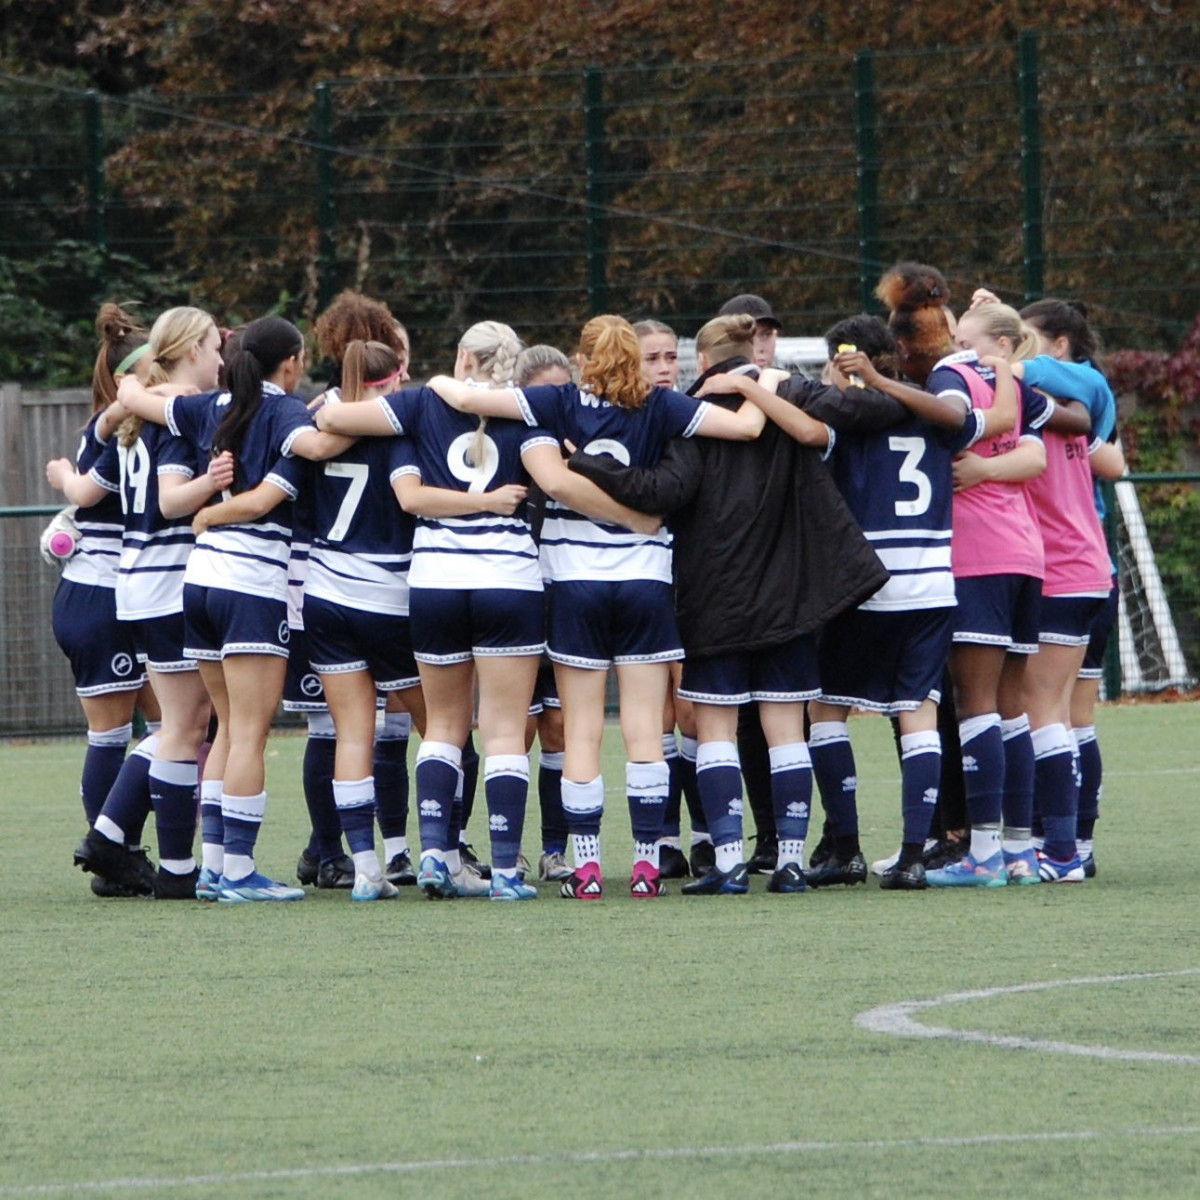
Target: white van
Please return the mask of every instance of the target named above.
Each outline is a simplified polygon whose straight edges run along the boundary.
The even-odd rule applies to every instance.
[[[818,379],[828,358],[825,339],[818,337],[778,337],[774,366]],[[677,389],[685,392],[699,375],[694,338],[682,338],[678,339],[679,365],[680,369]]]

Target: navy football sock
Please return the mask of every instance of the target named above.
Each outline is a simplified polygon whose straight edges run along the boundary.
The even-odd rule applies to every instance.
[[[81,778],[81,798],[89,826],[94,824],[102,809],[125,761],[126,749],[132,734],[132,724],[127,724],[111,730],[88,733],[88,747],[85,756]]]
[[[172,761],[157,759],[149,766],[149,789],[154,811],[160,859],[166,869],[182,874],[192,870],[195,864],[193,854],[196,828],[198,769],[195,761]]]
[[[539,756],[538,791],[541,820],[542,849],[544,853],[564,853],[569,835],[566,815],[563,809],[562,790],[563,752],[544,752]]]
[[[406,837],[409,800],[408,750],[412,716],[406,713],[386,713],[384,719],[384,724],[376,742],[374,760],[375,800],[377,822],[383,839]]]
[[[520,852],[529,784],[529,764],[527,755],[489,755],[484,762],[485,792],[488,814],[493,871],[509,874],[515,873]]]
[[[941,739],[939,734],[934,730],[901,735],[901,800],[903,827],[902,843],[908,846],[922,846],[928,836],[937,802],[941,768]]]
[[[342,855],[341,828],[333,793],[333,783],[336,743],[332,720],[326,713],[309,719],[309,734],[305,749],[302,775],[304,796],[311,826],[309,852],[323,862]]]
[[[663,834],[663,820],[669,789],[670,768],[666,762],[631,762],[626,762],[626,788],[634,845],[633,856],[635,862],[648,862],[656,868],[659,864],[659,840]]]
[[[813,770],[826,816],[829,832],[832,838],[857,838],[859,828],[856,800],[857,783],[855,759],[846,723],[841,721],[813,722],[811,729],[809,745]]]

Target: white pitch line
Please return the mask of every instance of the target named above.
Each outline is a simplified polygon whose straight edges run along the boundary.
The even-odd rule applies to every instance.
[[[1086,1142],[1123,1138],[1132,1139],[1200,1136],[1200,1125],[1074,1131],[1070,1130],[893,1139],[793,1141],[761,1145],[685,1147],[612,1150],[353,1164],[167,1177],[149,1177],[0,1186],[0,1197],[11,1197],[140,1190],[175,1190],[198,1187],[226,1187],[234,1184],[374,1175],[394,1175],[436,1171],[601,1164],[624,1162],[795,1155],[853,1151],[888,1151],[936,1148],[968,1148],[992,1145]]]
[[[1174,971],[1128,974],[1039,982],[946,994],[931,999],[901,1002],[879,1006],[857,1015],[854,1023],[867,1030],[899,1037],[954,1040],[1012,1049],[1023,1049],[1112,1060],[1156,1062],[1180,1065],[1200,1065],[1200,1055],[1178,1054],[1144,1050],[1128,1050],[1102,1045],[1089,1045],[927,1025],[915,1019],[913,1014],[948,1004],[985,1000],[999,996],[1065,988],[1200,975],[1200,967]]]

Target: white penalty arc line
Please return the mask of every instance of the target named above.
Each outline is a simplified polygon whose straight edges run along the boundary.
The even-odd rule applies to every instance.
[[[915,1019],[914,1014],[949,1004],[986,1000],[999,996],[1089,986],[1200,975],[1200,967],[1181,970],[1079,978],[1022,984],[946,994],[926,1000],[906,1001],[879,1006],[857,1015],[854,1023],[865,1030],[899,1037],[954,1040],[1010,1049],[1022,1049],[1111,1060],[1168,1063],[1178,1065],[1200,1065],[1200,1055],[1181,1054],[1144,1050],[1129,1050],[1101,1045],[1089,1045],[927,1025]]]
[[[290,1168],[170,1177],[149,1177],[0,1186],[0,1197],[12,1197],[142,1190],[174,1190],[264,1182],[464,1170],[663,1161],[875,1151],[920,1150],[930,1148],[967,1148],[994,1145],[1089,1142],[1117,1139],[1200,1137],[1200,1125],[1121,1128],[1109,1130],[1066,1130],[892,1139],[794,1141],[757,1145],[684,1147],[589,1151],[468,1158],[456,1158]]]

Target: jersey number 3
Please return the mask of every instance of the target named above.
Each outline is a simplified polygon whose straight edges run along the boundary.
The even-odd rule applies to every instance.
[[[932,486],[929,476],[917,467],[926,450],[926,443],[922,437],[889,437],[889,449],[906,455],[898,470],[898,478],[901,484],[913,486],[916,490],[915,498],[895,501],[894,508],[897,517],[912,517],[922,515],[929,509],[932,497]]]

